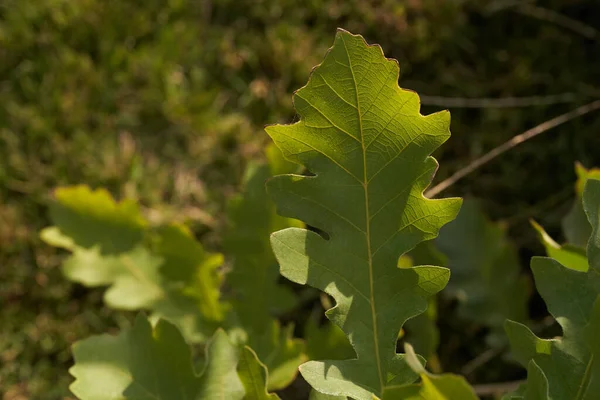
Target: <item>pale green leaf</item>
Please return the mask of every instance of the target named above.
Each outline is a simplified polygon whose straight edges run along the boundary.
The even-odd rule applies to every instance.
[[[531,267],[535,278],[536,285],[550,312],[556,319],[562,328],[563,336],[555,339],[539,339],[527,327],[515,322],[507,321],[506,328],[516,359],[527,367],[532,359],[547,379],[548,396],[544,397],[538,389],[530,388],[530,385],[543,389],[543,383],[538,370],[531,378],[533,383],[528,381],[527,391],[539,398],[589,400],[596,398],[599,388],[595,384],[600,378],[600,373],[594,360],[598,337],[597,325],[600,318],[600,307],[597,302],[600,291],[600,181],[588,179],[583,196],[584,210],[593,229],[587,248],[589,270],[585,271],[573,270],[562,265],[553,259],[537,257],[533,258]],[[590,334],[589,323],[594,333]]]
[[[195,400],[219,400],[228,399],[235,400],[244,398],[245,390],[236,370],[239,358],[239,350],[232,344],[224,331],[220,329],[218,329],[209,343],[206,348],[206,353],[207,363],[200,378],[199,387]]]
[[[50,218],[63,235],[67,236],[78,246],[85,248],[97,247],[102,254],[119,253],[130,250],[142,240],[144,229],[146,224],[139,211],[137,204],[131,200],[125,200],[117,204],[105,189],[90,190],[87,186],[81,185],[71,187],[59,188],[54,191],[54,199],[49,206]]]
[[[448,257],[448,266],[453,274],[446,292],[456,297],[459,303],[459,315],[466,319],[491,328],[493,336],[488,338],[492,342],[499,342],[493,339],[504,337],[502,330],[505,318],[524,322],[527,318],[527,302],[529,291],[528,283],[525,277],[520,274],[520,267],[516,248],[509,242],[505,230],[499,225],[488,220],[477,201],[473,200],[465,200],[460,212],[455,220],[442,228],[436,242],[438,249]]]
[[[564,217],[562,222],[563,230],[568,243],[572,244],[579,247],[585,247],[590,236],[591,232],[591,227],[584,212],[582,204],[582,197],[584,186],[588,179],[600,179],[600,169],[597,168],[587,169],[580,163],[576,163],[575,169],[577,176],[577,181],[575,185],[575,192],[576,196],[571,209],[568,214]]]
[[[385,59],[380,46],[368,46],[362,37],[340,30],[323,63],[314,70],[307,85],[295,93],[294,104],[300,119],[296,124],[269,126],[267,131],[288,160],[304,165],[314,176],[281,175],[269,180],[268,188],[281,215],[296,218],[317,229],[321,234],[303,229],[290,228],[274,233],[271,242],[283,275],[292,281],[317,287],[333,297],[337,304],[325,314],[346,333],[357,355],[357,359],[345,360],[311,361],[299,367],[304,378],[321,393],[371,400],[373,394],[380,396],[387,386],[412,382],[417,377],[395,350],[398,333],[406,320],[424,311],[429,297],[442,289],[449,278],[448,269],[428,266],[401,269],[397,267],[398,258],[422,241],[434,238],[440,227],[455,217],[460,207],[460,199],[428,200],[422,195],[437,167],[437,162],[428,155],[449,138],[449,113],[443,112],[423,117],[419,112],[419,98],[414,92],[400,89],[397,84],[399,69],[396,61]]]
[[[321,393],[313,389],[312,389],[310,393],[309,398],[308,400],[347,400],[347,397],[343,396],[328,395],[328,394]]]
[[[206,253],[185,227],[177,225],[169,225],[156,230],[148,228],[146,221],[141,217],[134,202],[127,200],[118,203],[104,190],[92,191],[84,186],[57,188],[54,201],[51,205],[51,219],[57,225],[44,229],[41,233],[42,239],[52,245],[68,249],[72,254],[62,266],[66,278],[90,287],[108,286],[104,297],[107,304],[114,308],[130,310],[146,309],[152,311],[154,318],[162,317],[177,324],[183,331],[187,339],[196,342],[206,340],[225,316],[226,308],[219,300],[221,277],[217,269],[222,263],[222,255]],[[116,243],[122,236],[128,244],[122,246]]]
[[[154,250],[164,261],[161,267],[161,272],[167,292],[165,296],[153,306],[153,311],[159,316],[173,321],[181,328],[186,338],[194,342],[203,341],[206,337],[211,335],[218,324],[223,321],[229,307],[220,300],[220,288],[222,281],[222,275],[218,269],[224,260],[221,254],[206,253],[201,244],[195,240],[186,227],[172,224],[158,229],[154,237],[155,243]]]
[[[547,255],[566,267],[578,271],[587,271],[588,267],[588,263],[585,250],[568,244],[562,245],[562,246],[555,242],[537,222],[531,220],[530,222],[536,231],[541,242],[544,245]]]
[[[246,346],[241,351],[238,367],[238,375],[245,389],[244,400],[274,400],[280,398],[275,394],[269,394],[266,389],[267,379],[267,369],[259,360],[255,352],[250,347]]]
[[[197,376],[192,365],[191,351],[176,327],[163,320],[159,321],[153,328],[144,316],[138,315],[131,329],[122,331],[118,336],[101,335],[92,337],[76,343],[73,347],[75,363],[70,372],[77,379],[71,386],[71,391],[83,400],[116,400],[127,399],[131,400],[204,399],[241,399],[244,391],[235,371],[237,360],[237,350],[230,343],[224,332],[218,330],[208,346],[207,364],[201,377]]]

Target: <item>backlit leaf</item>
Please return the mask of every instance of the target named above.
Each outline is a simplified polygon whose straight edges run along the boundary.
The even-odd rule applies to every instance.
[[[314,70],[307,85],[295,93],[294,104],[300,119],[296,124],[269,126],[267,131],[288,160],[304,165],[314,176],[280,175],[269,181],[268,188],[281,215],[299,219],[323,233],[297,228],[288,228],[273,234],[271,242],[283,275],[292,281],[317,287],[333,297],[337,304],[325,314],[346,333],[357,355],[357,359],[343,360],[311,361],[299,367],[304,378],[321,393],[371,400],[373,395],[381,396],[386,387],[412,382],[416,376],[395,349],[399,331],[406,320],[424,311],[429,297],[442,289],[448,281],[449,273],[445,268],[426,266],[403,269],[397,267],[398,258],[422,241],[434,238],[441,226],[454,218],[460,207],[460,199],[428,200],[422,195],[437,167],[437,162],[428,155],[449,138],[449,113],[443,112],[423,117],[419,112],[419,100],[416,93],[398,88],[398,62],[385,58],[379,46],[368,46],[362,37],[340,30],[323,63]]]

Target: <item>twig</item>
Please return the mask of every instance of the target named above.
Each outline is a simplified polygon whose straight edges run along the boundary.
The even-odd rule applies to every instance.
[[[517,381],[497,383],[486,384],[474,385],[473,388],[477,396],[483,396],[498,395],[514,391],[522,384],[526,382],[522,379],[521,381]]]
[[[487,7],[488,14],[508,9],[512,9],[521,14],[534,18],[552,23],[585,37],[591,39],[600,39],[600,31],[589,25],[550,9],[533,5],[534,2],[529,0],[506,0],[492,2]]]
[[[425,196],[431,198],[435,196],[452,185],[459,180],[508,150],[536,136],[573,119],[598,109],[600,109],[600,100],[586,104],[566,113],[544,122],[512,138],[506,142],[490,151],[459,170],[446,179],[425,192]]]
[[[503,352],[506,349],[503,345],[502,347],[492,348],[489,349],[480,354],[466,364],[464,366],[461,370],[461,375],[469,375],[471,374],[480,367],[484,365],[497,356]]]
[[[420,95],[421,103],[425,105],[431,105],[452,108],[500,108],[523,107],[547,105],[572,102],[577,98],[574,93],[564,93],[555,95],[541,96],[515,97],[493,98],[479,98],[447,97]]]
[[[550,22],[579,34],[587,38],[592,39],[600,38],[600,32],[594,28],[580,21],[571,18],[549,9],[528,4],[523,4],[516,7],[516,10],[522,14]]]

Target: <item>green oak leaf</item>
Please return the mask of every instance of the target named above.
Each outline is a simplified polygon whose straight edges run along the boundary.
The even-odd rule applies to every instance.
[[[245,389],[244,400],[275,400],[280,398],[275,394],[269,394],[266,387],[268,374],[265,365],[261,363],[256,354],[250,347],[245,346],[241,352],[237,368],[239,377]]]
[[[224,245],[225,253],[233,259],[233,266],[227,277],[227,283],[231,288],[233,308],[246,337],[245,341],[257,354],[261,361],[265,363],[269,371],[269,389],[277,390],[287,386],[296,378],[298,366],[305,361],[304,344],[301,340],[292,338],[292,327],[282,329],[273,315],[291,309],[297,302],[295,294],[287,287],[277,283],[279,278],[278,266],[269,242],[270,232],[290,226],[302,226],[299,221],[278,216],[272,203],[266,192],[265,181],[275,173],[284,173],[297,171],[297,166],[283,159],[280,151],[274,147],[268,147],[267,152],[268,164],[251,164],[247,169],[242,193],[234,197],[228,205],[229,226],[225,235]]]
[[[436,353],[439,343],[439,330],[437,326],[437,296],[432,296],[428,301],[428,306],[426,311],[408,320],[404,326],[405,341],[409,341],[417,353],[421,354],[426,358],[429,368],[436,372],[441,369],[440,363]],[[440,252],[434,245],[434,240],[430,240],[419,244],[405,256],[400,258],[409,258],[404,261],[404,267],[411,267],[414,265],[439,265],[443,266],[447,265],[447,257]]]
[[[436,324],[437,318],[437,304],[436,299],[432,297],[428,302],[427,310],[423,313],[407,321],[405,325],[406,335],[406,340],[411,342],[416,350],[426,358],[429,366],[434,372],[440,370],[439,360],[436,354],[437,348],[439,344],[439,331]]]
[[[304,335],[306,342],[306,351],[307,355],[310,360],[320,360],[324,359],[333,360],[341,360],[355,357],[355,353],[344,333],[339,327],[329,322],[319,326],[314,318],[309,318],[305,326]]]
[[[73,347],[75,365],[69,370],[76,379],[69,389],[81,400],[130,400],[193,399],[197,400],[242,399],[244,395],[244,389],[236,371],[238,360],[238,351],[230,342],[226,334],[220,330],[216,332],[207,347],[207,362],[202,374],[198,377],[192,365],[191,350],[175,326],[163,320],[159,320],[154,328],[143,315],[138,315],[131,329],[125,330],[116,336],[105,335],[93,336],[77,343]]]
[[[562,265],[568,268],[578,271],[588,271],[588,263],[585,249],[580,248],[569,244],[561,245],[554,241],[543,228],[543,227],[531,219],[531,224],[537,232],[540,242],[544,245],[547,255],[557,261]]]
[[[137,205],[133,200],[125,200],[117,204],[106,189],[98,189],[93,191],[85,185],[59,188],[54,191],[54,199],[49,206],[50,218],[60,230],[62,234],[72,239],[74,243],[83,248],[96,247],[101,254],[121,253],[137,246],[142,239],[146,225]]]
[[[191,342],[202,342],[212,335],[217,326],[221,325],[225,320],[230,306],[220,298],[220,287],[222,283],[223,277],[219,269],[223,261],[223,255],[207,253],[184,225],[172,224],[161,227],[154,232],[152,250],[163,259],[160,271],[165,289],[165,296],[155,303],[151,308],[156,316],[170,320],[179,326],[187,340]]]
[[[421,378],[420,384],[412,384],[387,388],[384,393],[382,400],[478,400],[472,388],[463,377],[452,374],[433,375],[427,372],[416,356],[412,347],[407,343],[405,347],[407,361],[411,367]]]
[[[307,284],[325,291],[335,299],[337,305],[326,312],[327,317],[344,331],[356,352],[356,359],[311,361],[299,367],[303,377],[320,393],[370,400],[373,395],[381,396],[387,386],[412,382],[417,377],[395,350],[399,331],[406,320],[426,310],[428,298],[442,289],[448,281],[449,271],[442,267],[424,266],[402,269],[397,267],[398,258],[422,241],[435,238],[440,227],[454,218],[460,207],[460,199],[429,200],[422,196],[438,165],[429,154],[449,138],[449,112],[443,112],[425,116],[419,114],[419,99],[416,93],[398,87],[399,68],[396,61],[385,58],[380,46],[368,46],[362,37],[339,29],[334,44],[321,64],[315,68],[307,85],[294,94],[294,104],[300,119],[296,124],[268,126],[266,130],[287,159],[305,166],[312,175],[279,175],[270,180],[267,187],[281,215],[301,220],[319,232],[297,228],[285,229],[272,234],[271,241],[282,275],[299,284]]]
[[[499,225],[488,220],[477,201],[470,199],[465,201],[456,219],[441,229],[439,237],[435,241],[438,249],[448,257],[448,266],[452,272],[452,277],[446,291],[457,298],[459,303],[458,311],[460,316],[466,319],[491,328],[492,332],[488,339],[491,344],[504,342],[503,325],[506,318],[518,321],[526,321],[529,286],[525,277],[521,274],[516,248],[509,242],[505,230]]]
[[[338,396],[321,393],[313,389],[312,389],[309,395],[309,399],[307,400],[347,400],[347,397],[343,396]]]
[[[591,227],[584,212],[582,204],[582,197],[584,186],[588,179],[600,179],[600,169],[597,168],[587,169],[580,163],[576,163],[575,168],[577,179],[575,186],[575,190],[576,198],[568,214],[563,218],[562,225],[567,242],[578,247],[584,248],[586,245],[591,233]]]
[[[531,265],[537,287],[549,310],[563,329],[563,337],[553,339],[543,339],[536,337],[526,326],[509,320],[505,326],[515,358],[526,368],[532,359],[539,368],[527,385],[527,392],[532,393],[530,398],[559,399],[592,399],[597,397],[598,390],[596,386],[600,376],[596,363],[595,350],[598,345],[598,331],[591,335],[589,325],[596,329],[598,322],[597,300],[600,292],[600,181],[591,179],[586,184],[583,196],[583,207],[593,231],[587,245],[588,269],[583,271],[569,268],[550,258],[533,257]],[[545,390],[539,371],[546,377],[548,395],[540,397],[539,390]],[[534,384],[538,389],[530,388]]]
[[[536,364],[534,360],[531,360],[527,368],[528,380],[528,384],[526,387],[525,392],[524,399],[529,400],[546,400],[550,398],[548,388],[548,381],[544,373],[540,367]]]
[[[153,312],[154,318],[161,317],[179,325],[187,339],[193,342],[201,342],[211,336],[220,321],[224,319],[227,309],[218,296],[222,278],[217,268],[223,263],[221,254],[207,254],[186,228],[179,225],[170,225],[151,230],[131,200],[117,202],[103,189],[93,191],[83,185],[57,189],[54,201],[50,207],[50,216],[55,225],[44,229],[40,234],[41,238],[50,245],[67,249],[72,253],[65,261],[62,267],[64,275],[69,279],[89,287],[108,286],[104,296],[106,304],[117,309],[134,310],[145,309]],[[114,245],[122,236],[128,241],[127,246]]]

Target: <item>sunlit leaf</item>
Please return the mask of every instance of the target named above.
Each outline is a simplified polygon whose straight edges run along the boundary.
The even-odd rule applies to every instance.
[[[303,376],[320,393],[347,396],[361,400],[371,400],[373,395],[381,396],[386,387],[413,382],[416,376],[395,349],[399,331],[406,320],[424,311],[429,297],[442,289],[450,276],[446,268],[426,266],[403,269],[397,267],[398,258],[422,241],[434,238],[441,226],[454,218],[460,207],[460,199],[428,200],[422,195],[437,167],[437,162],[428,155],[449,138],[449,113],[443,112],[423,117],[419,112],[419,100],[416,93],[398,88],[398,62],[385,58],[379,46],[368,46],[362,37],[340,30],[323,63],[314,70],[307,85],[295,93],[294,104],[300,119],[296,124],[269,126],[267,131],[287,159],[305,166],[314,176],[280,175],[269,181],[268,188],[281,215],[299,219],[322,233],[296,228],[290,228],[274,233],[271,241],[283,275],[292,281],[317,287],[333,297],[337,304],[325,314],[346,333],[357,355],[357,359],[343,360],[311,361],[299,367]]]

